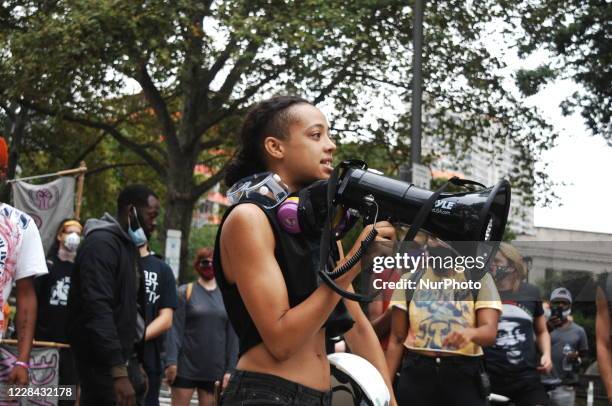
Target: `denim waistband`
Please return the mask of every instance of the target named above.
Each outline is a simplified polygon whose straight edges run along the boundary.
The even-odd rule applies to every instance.
[[[315,403],[325,405],[331,403],[331,391],[320,391],[277,376],[263,373],[240,370],[235,370],[232,374],[232,379],[237,386],[237,391],[241,388],[254,388],[261,389],[266,387],[272,390],[277,394],[292,398],[299,401],[308,401],[305,403]]]

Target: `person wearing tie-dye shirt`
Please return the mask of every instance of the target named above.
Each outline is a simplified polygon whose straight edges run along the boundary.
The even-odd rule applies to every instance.
[[[36,321],[37,309],[37,301],[33,281],[34,277],[48,273],[41,238],[36,224],[30,216],[4,203],[0,203],[0,309],[6,303],[11,292],[13,280],[15,281],[17,290],[16,294],[17,304],[16,326],[18,341],[18,353],[8,377],[3,378],[10,384],[27,385],[29,380],[29,362]],[[8,149],[4,138],[0,137],[0,180],[5,180],[8,163]],[[4,319],[4,314],[0,312],[0,318],[3,326],[8,321]],[[0,331],[0,340],[3,329],[3,327]]]

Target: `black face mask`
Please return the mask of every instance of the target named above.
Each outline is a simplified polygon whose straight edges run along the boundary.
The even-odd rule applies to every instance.
[[[497,266],[496,269],[496,273],[495,271],[494,278],[495,282],[499,282],[505,278],[507,276],[513,273],[514,269],[510,266]]]
[[[561,306],[557,305],[555,306],[551,306],[551,318],[553,317],[557,317],[561,322],[565,321],[569,316],[571,313],[571,307],[567,306]]]

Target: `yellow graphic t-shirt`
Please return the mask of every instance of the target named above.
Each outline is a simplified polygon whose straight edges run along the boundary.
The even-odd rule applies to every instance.
[[[470,343],[461,348],[450,348],[443,345],[445,338],[452,332],[469,327],[476,327],[476,310],[484,308],[492,308],[501,312],[502,306],[497,289],[491,275],[487,273],[480,281],[481,285],[476,302],[472,298],[472,293],[470,289],[461,289],[459,283],[467,283],[464,273],[455,272],[447,276],[440,276],[435,273],[430,267],[416,283],[409,310],[409,330],[404,344],[408,349],[449,353],[470,356],[479,356],[483,354],[482,348],[474,343]],[[405,310],[407,306],[405,300],[394,300],[392,304]],[[410,280],[411,274],[407,273],[402,277]],[[402,296],[397,294],[393,297],[398,299]]]

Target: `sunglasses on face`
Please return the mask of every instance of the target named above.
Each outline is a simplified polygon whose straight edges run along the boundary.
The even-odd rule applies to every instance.
[[[570,305],[568,302],[562,301],[554,301],[552,302],[551,303],[551,307],[554,308],[558,308],[566,310],[567,309],[571,306]]]
[[[492,269],[494,269],[498,272],[504,272],[508,270],[508,269],[512,267],[509,265],[504,266],[500,265],[494,265],[493,264]]]
[[[200,267],[209,267],[212,263],[213,262],[209,259],[201,259],[198,263]]]

